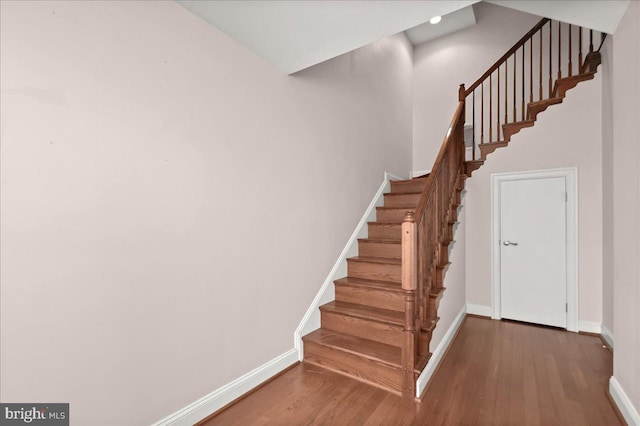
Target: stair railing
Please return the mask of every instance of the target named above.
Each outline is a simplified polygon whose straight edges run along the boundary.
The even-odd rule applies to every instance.
[[[414,212],[407,212],[402,227],[402,288],[405,293],[405,307],[404,344],[402,350],[403,386],[403,394],[407,396],[415,396],[415,373],[416,361],[428,353],[429,348],[420,346],[420,336],[423,326],[435,320],[433,309],[429,309],[429,295],[442,290],[442,274],[443,258],[448,255],[445,243],[449,235],[447,230],[452,198],[456,193],[456,187],[464,170],[464,114],[465,102],[460,101],[433,168],[429,175],[424,189]]]
[[[600,47],[595,51],[593,45],[594,31],[544,18],[538,23],[466,90],[464,84],[459,86],[458,97],[459,101],[452,120],[414,212],[407,212],[402,225],[402,286],[405,302],[404,339],[402,350],[403,396],[412,397],[416,395],[416,368],[419,361],[428,358],[430,336],[422,340],[424,330],[430,330],[437,319],[437,301],[443,290],[443,276],[448,264],[448,245],[453,240],[452,225],[457,217],[458,198],[464,180],[470,173],[470,164],[476,160],[476,150],[483,152],[487,146],[490,153],[501,141],[509,124],[527,121],[527,105],[554,97],[558,79],[574,76],[573,60],[577,59],[576,74],[593,73],[600,62],[599,51],[606,35],[600,33]],[[465,141],[465,123],[469,117],[472,124],[471,141]],[[471,145],[471,158],[467,158],[467,144]],[[583,46],[588,42],[588,52]],[[588,30],[588,41],[584,32]]]
[[[531,121],[528,105],[556,97],[557,80],[589,72],[594,72],[599,62],[599,50],[594,50],[594,30],[543,18],[464,92],[464,98],[470,97],[467,120],[472,126],[472,140],[466,142],[472,147],[469,160],[477,160],[478,150],[484,155],[495,150],[487,144],[508,142],[512,126],[526,126],[526,122]],[[599,32],[601,40],[600,48],[607,34]],[[461,94],[459,100],[464,100]]]

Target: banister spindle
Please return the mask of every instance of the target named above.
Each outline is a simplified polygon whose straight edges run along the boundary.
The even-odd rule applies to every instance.
[[[521,117],[523,122],[525,118],[524,116],[525,106],[525,45],[523,42],[522,48],[522,52],[521,75],[521,79],[522,77],[521,84],[522,88],[521,93]]]
[[[562,22],[558,21],[558,79],[562,78],[562,74],[561,67],[562,69],[561,62],[561,23]]]
[[[484,80],[481,84],[481,139],[480,143],[484,145]]]
[[[492,133],[492,127],[493,123],[492,118],[492,109],[493,111],[492,104],[492,76],[490,73],[489,78],[489,143],[493,142]]]
[[[593,51],[593,30],[590,29],[590,43],[589,52],[592,53]]]
[[[579,47],[579,55],[578,70],[580,73],[580,67],[582,67],[583,59],[583,54],[582,47],[583,49],[582,43],[583,45],[582,39],[583,27],[580,26],[579,29],[579,43],[578,41]]]
[[[530,71],[529,75],[530,79],[530,98],[529,102],[533,102],[533,36],[532,36],[529,41],[530,51]]]
[[[475,156],[476,156],[475,152],[476,148],[475,139],[476,130],[475,125],[475,88],[472,93],[472,100],[473,98],[472,107],[472,156],[472,160],[476,160]]]
[[[497,115],[496,119],[497,133],[497,141],[500,141],[500,133],[501,135],[500,126],[500,67],[498,67],[497,70]]]
[[[516,110],[516,92],[517,94],[516,87],[517,74],[516,71],[516,52],[514,52],[513,57],[513,122],[517,121]]]
[[[568,54],[569,52],[568,74],[570,76],[572,76],[572,26],[570,23],[568,27],[569,29],[569,49]]]
[[[552,21],[549,21],[549,73],[548,84],[549,98],[553,97],[552,96],[553,87],[552,76],[552,30],[553,24],[552,26]]]
[[[504,66],[505,64],[504,90],[505,94],[504,95],[504,123],[507,124],[508,122],[508,61],[505,61]]]
[[[542,84],[543,78],[543,55],[542,51],[543,41],[542,27],[539,31],[539,100],[542,100],[543,94],[543,82]]]

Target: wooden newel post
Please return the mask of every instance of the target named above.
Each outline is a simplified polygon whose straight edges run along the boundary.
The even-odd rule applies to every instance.
[[[407,398],[414,398],[416,393],[414,372],[416,353],[416,328],[415,324],[417,276],[417,238],[415,218],[413,212],[406,212],[402,227],[402,288],[404,292],[405,304],[405,317],[403,333],[402,359],[403,381],[403,396]]]
[[[466,91],[465,86],[464,84],[460,84],[459,89],[459,101],[464,101],[466,97]]]

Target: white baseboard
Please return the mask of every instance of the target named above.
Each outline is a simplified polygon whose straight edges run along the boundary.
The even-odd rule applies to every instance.
[[[319,307],[324,304],[335,300],[334,286],[331,284],[337,279],[347,275],[347,265],[346,258],[357,255],[357,242],[359,238],[366,238],[368,234],[367,222],[374,221],[376,212],[375,208],[384,204],[384,193],[390,189],[390,180],[403,180],[385,171],[384,179],[372,200],[335,263],[302,319],[294,334],[294,343],[295,347],[298,351],[298,359],[302,361],[304,352],[303,347],[302,336],[320,328],[320,314]]]
[[[609,383],[609,393],[629,426],[640,426],[640,414],[620,384],[615,377],[611,377]]]
[[[591,333],[601,334],[601,330],[602,326],[601,323],[590,322],[588,321],[579,321],[579,331],[581,331]]]
[[[441,341],[433,352],[425,368],[418,378],[416,385],[416,397],[420,397],[444,355],[447,349],[451,343],[457,331],[461,325],[466,314],[466,307],[463,307],[459,313],[455,318],[452,324],[447,331]]]
[[[430,173],[431,172],[430,168],[429,170],[414,170],[411,172],[411,176],[412,178],[425,175]]]
[[[488,317],[491,318],[492,314],[492,308],[488,306],[472,304],[467,304],[466,307],[466,311],[469,315],[470,314]]]
[[[240,377],[178,411],[157,422],[152,426],[190,426],[208,416],[272,377],[298,361],[298,353],[296,348],[293,348],[283,354]]]
[[[603,324],[602,323],[601,330],[601,334],[604,339],[611,348],[615,347],[614,346],[614,337],[612,332]]]

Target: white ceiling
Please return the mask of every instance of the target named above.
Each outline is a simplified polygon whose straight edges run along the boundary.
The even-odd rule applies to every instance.
[[[398,33],[427,21],[434,16],[446,14],[478,2],[480,0],[406,1],[401,0],[389,1],[263,1],[230,1],[176,0],[183,6],[210,23],[283,71],[290,74],[348,52],[390,35]]]
[[[420,25],[437,15],[443,16],[470,6],[480,0],[405,1],[401,0],[353,0],[333,1],[309,0],[296,1],[290,0],[227,1],[211,0],[175,0],[180,4],[230,36],[284,72],[290,74],[348,52],[380,39]],[[484,0],[490,3],[610,33],[615,31],[630,1],[604,0]],[[444,34],[431,36],[427,33],[437,30],[428,29],[421,36],[428,40]],[[412,30],[416,38],[423,29]]]
[[[602,1],[590,0],[484,0],[486,2],[561,21],[581,26],[610,34],[614,33],[631,0],[606,0]]]
[[[476,24],[476,20],[473,6],[468,6],[458,10],[442,16],[442,20],[437,24],[433,24],[426,22],[415,27],[408,29],[405,32],[414,46],[434,39],[460,30],[472,26]]]

